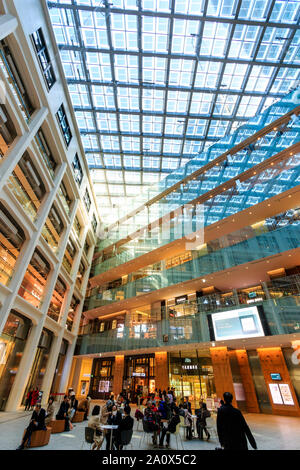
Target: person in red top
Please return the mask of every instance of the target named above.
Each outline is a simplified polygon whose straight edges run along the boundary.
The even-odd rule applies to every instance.
[[[33,390],[32,394],[31,403],[31,407],[34,407],[36,404],[38,400],[39,396],[39,391],[38,387],[34,390]]]

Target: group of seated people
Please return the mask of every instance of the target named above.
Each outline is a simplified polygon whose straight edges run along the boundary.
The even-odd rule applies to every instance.
[[[49,426],[54,419],[59,420],[65,420],[65,426],[64,431],[68,431],[72,430],[74,426],[71,422],[77,410],[84,412],[84,419],[87,420],[89,412],[91,398],[89,396],[78,403],[78,402],[73,391],[69,391],[68,395],[65,395],[63,400],[56,415],[55,412],[54,397],[51,396],[48,401],[47,409],[42,408],[40,403],[37,403],[34,408],[29,425],[26,429],[21,444],[18,448],[18,451],[24,449],[25,445],[30,446],[31,436],[34,431],[41,430],[46,430],[47,426]]]
[[[128,403],[128,400],[122,400],[119,396],[116,402],[112,395],[109,400],[101,408],[99,405],[95,405],[93,409],[91,418],[88,422],[88,427],[94,428],[94,443],[91,450],[99,450],[103,443],[105,437],[106,439],[106,450],[110,450],[110,443],[112,443],[112,449],[121,450],[123,447],[121,437],[122,431],[131,430],[133,429],[134,421],[130,415],[131,413],[131,409]],[[103,425],[115,425],[119,427],[112,430],[102,428]]]
[[[177,426],[180,422],[180,416],[184,417],[184,426],[186,429],[186,438],[190,440],[193,438],[193,422],[191,404],[186,396],[186,399],[181,398],[178,405],[174,392],[172,394],[172,390],[168,390],[168,393],[163,392],[162,396],[157,406],[154,393],[150,395],[143,415],[138,409],[136,412],[137,419],[142,418],[149,432],[153,432],[152,440],[154,447],[157,447],[157,441],[159,435],[159,447],[164,448],[164,437],[166,436],[166,448],[169,448],[170,442],[170,434],[175,433]],[[200,402],[200,408],[194,411],[196,416],[197,416],[196,425],[197,432],[199,439],[203,439],[203,433],[207,435],[207,440],[211,437],[207,429],[206,420],[210,415],[205,403]]]

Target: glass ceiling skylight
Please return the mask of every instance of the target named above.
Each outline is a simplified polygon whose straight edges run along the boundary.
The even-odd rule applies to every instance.
[[[103,218],[108,224],[124,214],[124,206],[129,207],[129,200],[141,194],[143,186],[153,184],[188,161],[227,133],[235,130],[248,119],[263,110],[299,84],[300,62],[300,0],[62,0],[48,2],[50,14],[77,120]]]

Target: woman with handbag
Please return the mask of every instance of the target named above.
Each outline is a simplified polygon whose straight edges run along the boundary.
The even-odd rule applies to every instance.
[[[206,403],[202,403],[197,419],[197,430],[199,439],[203,440],[203,433],[204,431],[207,437],[208,441],[210,437],[209,431],[208,433],[206,419],[212,415],[208,409],[207,411],[207,407]]]

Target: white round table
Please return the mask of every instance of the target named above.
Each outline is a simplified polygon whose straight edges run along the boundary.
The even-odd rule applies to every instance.
[[[100,428],[103,429],[111,430],[112,431],[118,428],[118,425],[101,425]],[[110,450],[112,450],[112,438],[113,432],[111,432],[110,435]]]

